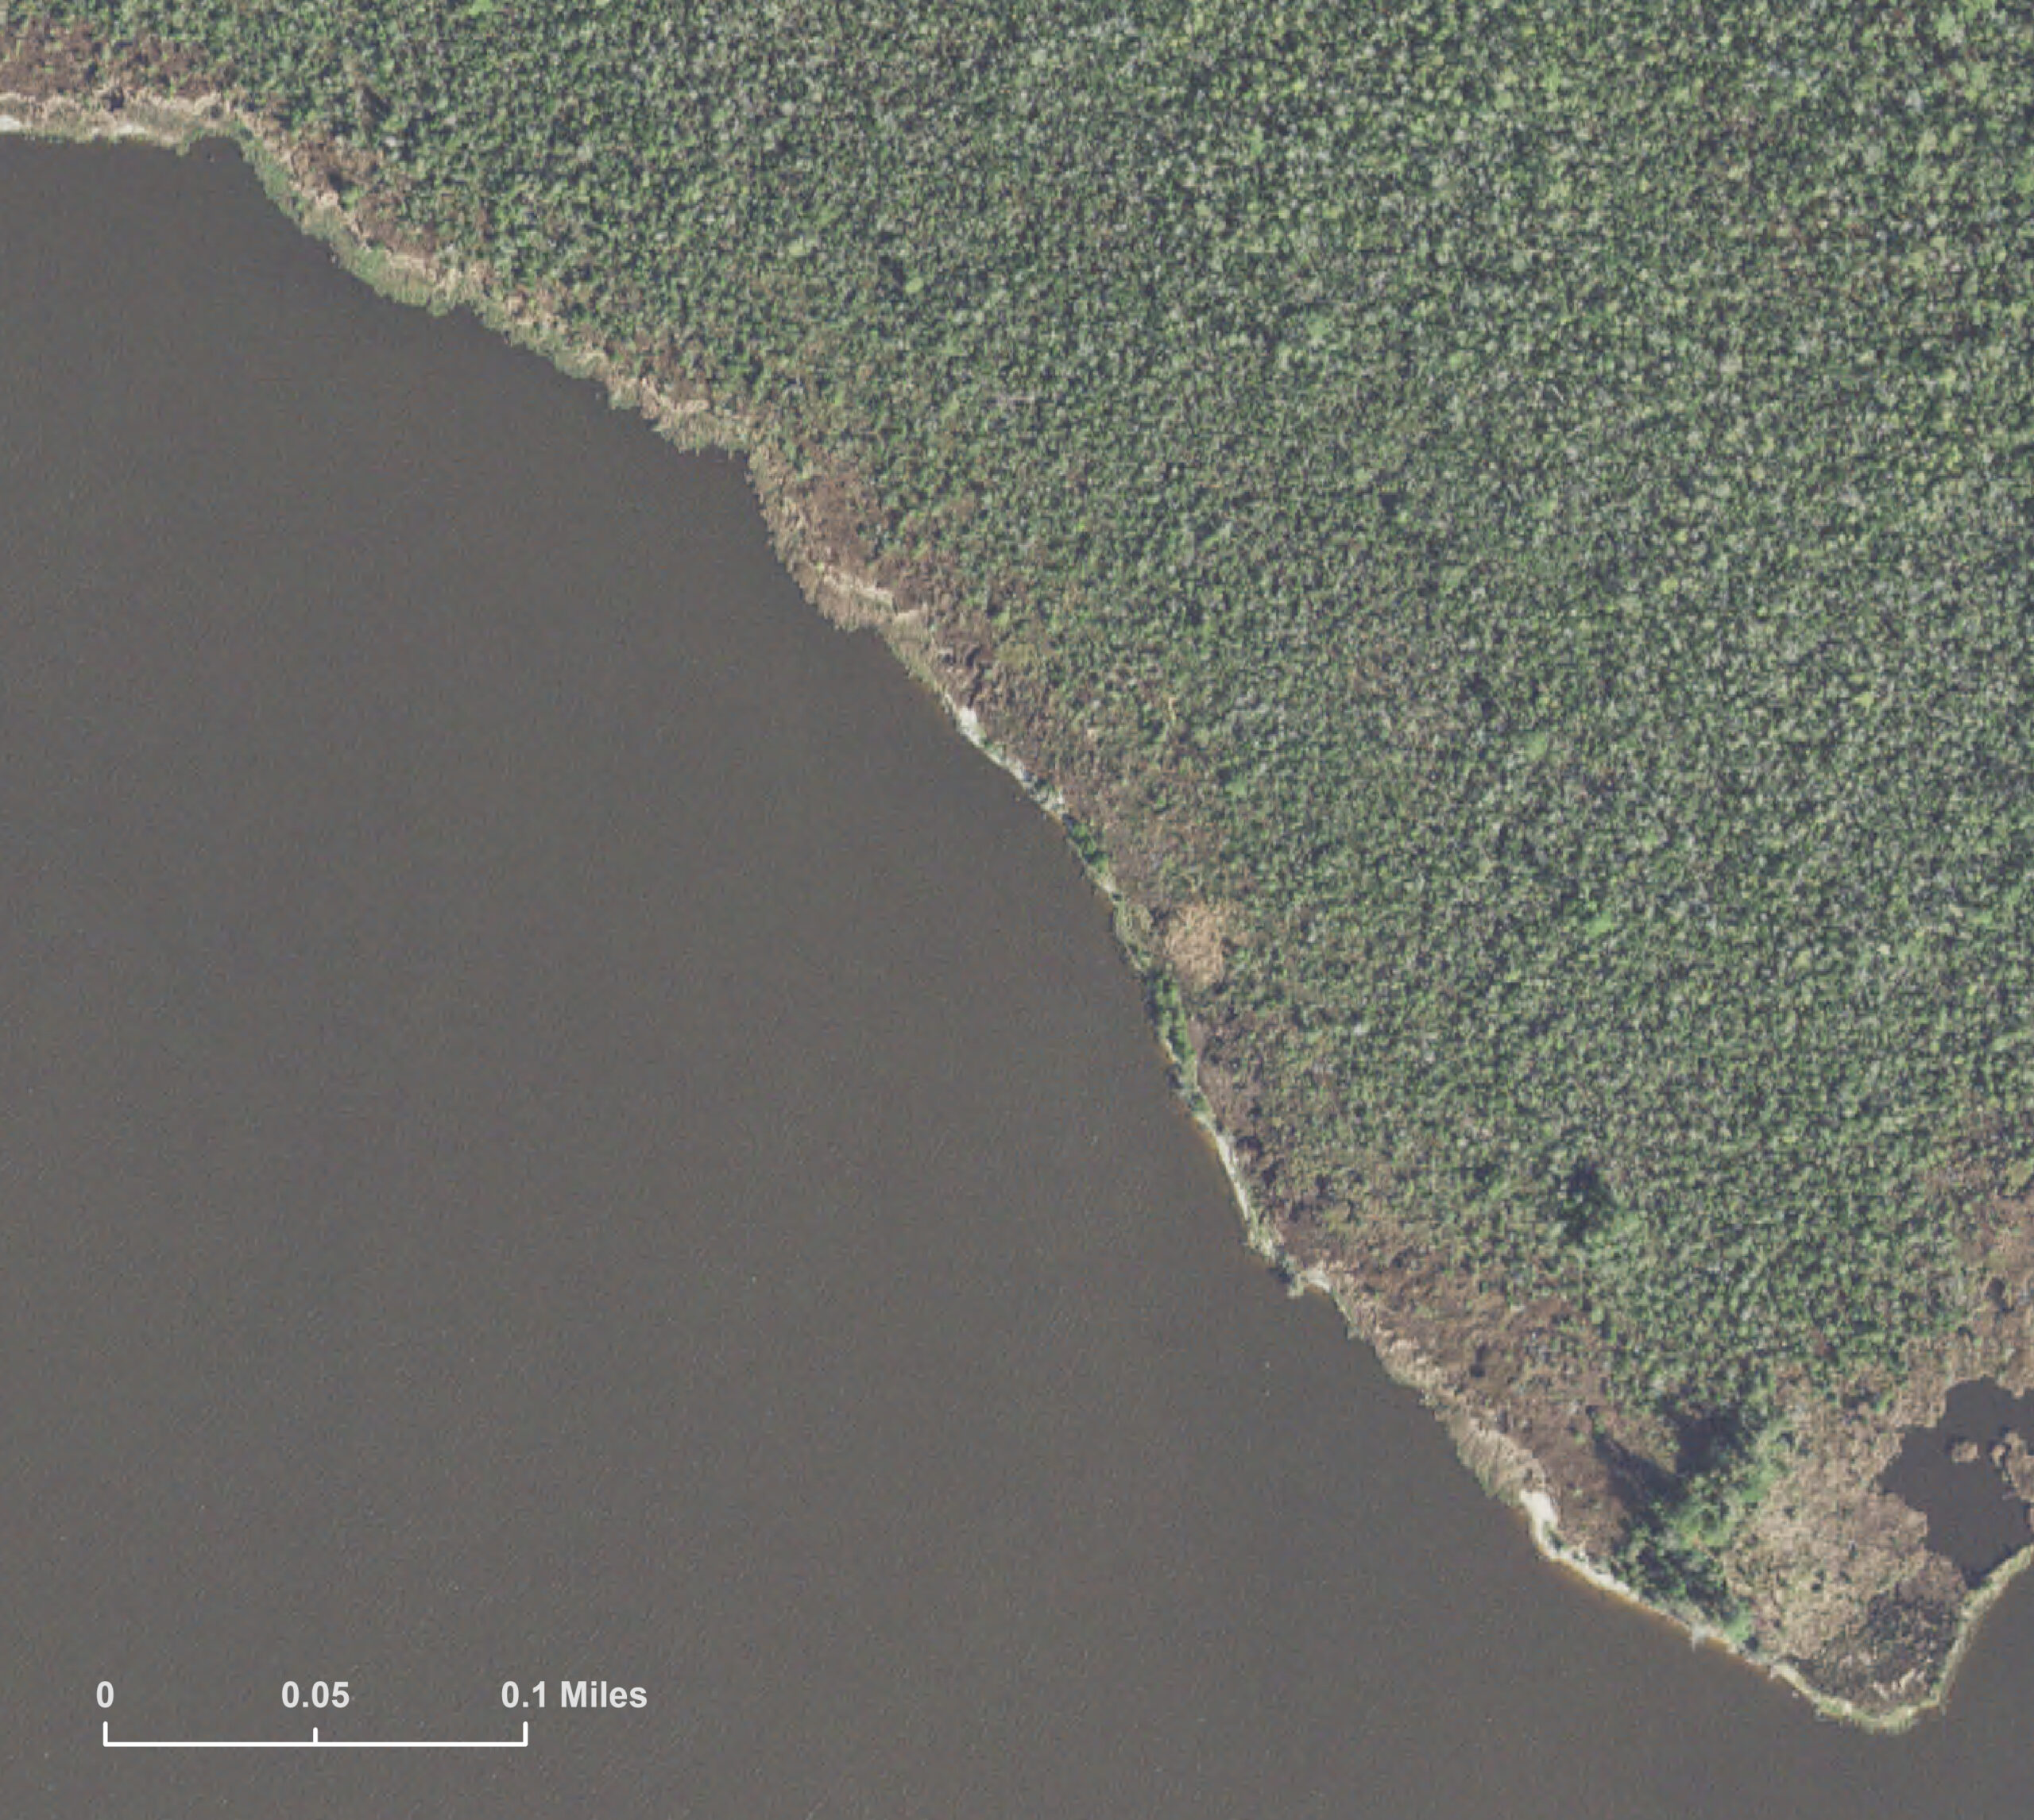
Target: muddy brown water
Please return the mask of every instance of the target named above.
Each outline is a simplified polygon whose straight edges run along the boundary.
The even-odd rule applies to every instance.
[[[739,467],[675,453],[596,394],[481,330],[378,299],[270,207],[235,152],[44,146],[0,141],[0,1813],[162,1820],[187,1815],[933,1817],[2024,1815],[2033,1800],[2034,1602],[2014,1591],[1985,1627],[1947,1717],[1900,1740],[1866,1737],[1548,1567],[1324,1304],[1290,1302],[1243,1252],[1216,1161],[1176,1106],[1102,910],[1060,838],[869,640],[827,628],[775,566]],[[501,1738],[528,1718],[527,1752],[107,1751],[101,1738]],[[558,1710],[561,1680],[643,1688],[642,1709]],[[343,1679],[350,1706],[312,1710],[311,1690]]]

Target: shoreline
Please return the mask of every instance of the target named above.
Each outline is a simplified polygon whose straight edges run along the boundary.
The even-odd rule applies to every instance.
[[[0,94],[0,133],[56,141],[143,143],[180,153],[204,137],[230,138],[242,148],[265,189],[304,231],[326,242],[347,271],[396,300],[433,309],[470,308],[487,328],[604,388],[613,407],[636,410],[667,440],[684,450],[719,449],[744,458],[776,555],[814,606],[842,630],[873,629],[910,674],[931,690],[962,737],[1010,776],[1038,808],[1070,832],[1069,806],[1058,788],[1000,741],[944,674],[931,649],[937,630],[931,615],[834,559],[807,512],[807,498],[761,419],[621,371],[605,348],[574,339],[563,320],[526,291],[504,292],[487,268],[380,244],[332,191],[314,188],[295,158],[300,149],[216,92],[186,99],[130,90],[117,99]],[[1874,1708],[1817,1687],[1799,1670],[1649,1600],[1564,1536],[1555,1482],[1541,1459],[1518,1438],[1480,1417],[1448,1370],[1394,1325],[1390,1312],[1360,1292],[1352,1273],[1295,1256],[1282,1243],[1275,1221],[1257,1205],[1237,1150],[1197,1084],[1193,1042],[1156,1019],[1158,1044],[1172,1064],[1174,1090],[1212,1146],[1228,1180],[1248,1247],[1299,1295],[1315,1290],[1334,1304],[1350,1335],[1375,1351],[1388,1376],[1417,1393],[1447,1429],[1456,1451],[1490,1496],[1518,1509],[1537,1553],[1618,1602],[1645,1613],[1802,1695],[1819,1715],[1875,1733],[1900,1733],[1943,1708],[1983,1616],[2034,1559],[2034,1544],[2014,1556],[1963,1598],[1947,1656],[1920,1698]],[[1148,991],[1177,976],[1157,945],[1143,940],[1106,859],[1094,863],[1076,845],[1084,871],[1110,905],[1117,942]]]

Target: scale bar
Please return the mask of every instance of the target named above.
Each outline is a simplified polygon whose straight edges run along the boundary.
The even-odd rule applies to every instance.
[[[529,1742],[529,1721],[522,1721],[522,1736],[517,1740],[464,1741],[379,1741],[320,1740],[315,1726],[309,1740],[253,1741],[160,1741],[113,1740],[110,1734],[110,1721],[102,1721],[102,1746],[111,1749],[527,1749]]]

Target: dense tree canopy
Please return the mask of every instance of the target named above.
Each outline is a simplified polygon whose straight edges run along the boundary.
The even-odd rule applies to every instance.
[[[1285,1201],[1332,1235],[1386,1204],[1466,1270],[1514,1296],[1556,1291],[1633,1395],[1708,1408],[1745,1401],[1789,1366],[1834,1389],[1888,1365],[1955,1306],[1957,1204],[1941,1165],[1986,1133],[2003,1169],[2024,1150],[2034,925],[2028,557],[2034,418],[2028,317],[2034,250],[2034,20],[2013,5],[1299,0],[805,0],[736,6],[428,0],[62,0],[108,43],[188,46],[291,129],[382,160],[408,222],[519,282],[550,287],[604,340],[674,333],[691,374],[868,483],[876,550],[941,551],[993,620],[1000,674],[1086,744],[1102,840],[1149,844],[1152,901],[1232,906],[1227,978],[1184,997]]]

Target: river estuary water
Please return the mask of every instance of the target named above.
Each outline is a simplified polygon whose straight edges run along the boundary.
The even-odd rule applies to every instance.
[[[2017,1587],[1986,1624],[1947,1715],[1900,1739],[1865,1737],[1549,1567],[1323,1304],[1290,1301],[1244,1252],[1219,1163],[1176,1105],[1104,914],[1061,838],[868,637],[829,629],[775,566],[740,466],[675,452],[599,395],[481,330],[377,299],[275,211],[234,150],[56,147],[0,141],[0,1368],[2,1811],[11,1816],[726,1816],[728,1820],[1122,1817],[2024,1816],[2033,1806],[2034,1598]],[[530,1724],[528,1751],[106,1751],[101,1739],[498,1739]],[[643,1689],[642,1706],[559,1710],[561,1682]]]

